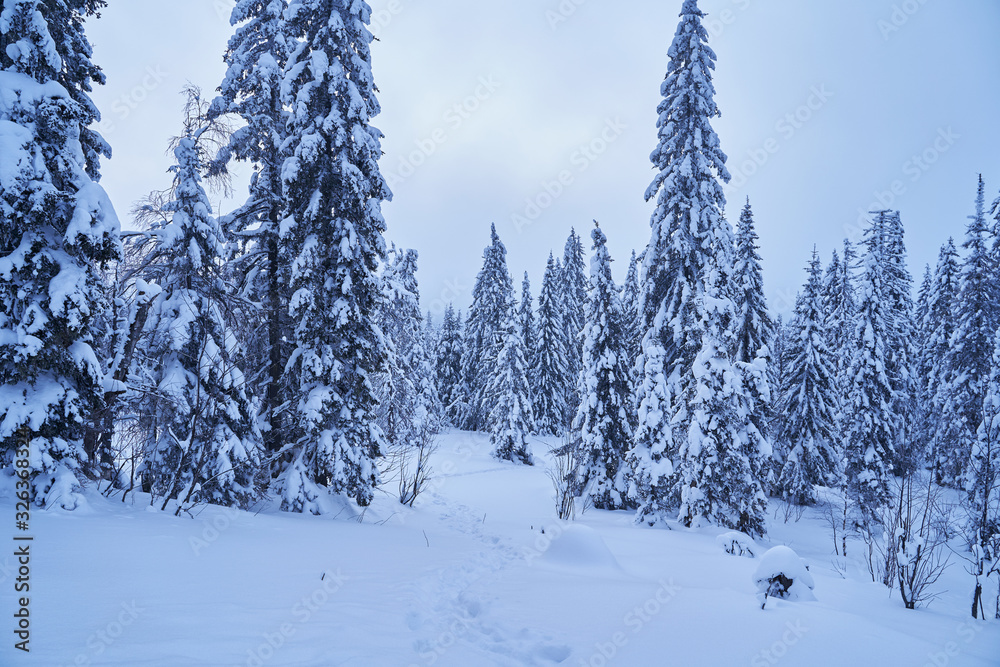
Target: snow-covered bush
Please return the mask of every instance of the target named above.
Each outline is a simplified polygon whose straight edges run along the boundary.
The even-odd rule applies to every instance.
[[[750,558],[755,558],[758,551],[758,547],[754,542],[752,538],[746,534],[738,531],[731,531],[719,535],[716,539],[717,544],[723,548],[726,553],[737,556],[742,556]]]
[[[767,597],[773,597],[789,600],[815,600],[812,591],[815,584],[806,564],[792,549],[786,546],[777,546],[764,553],[753,575],[753,580],[757,590],[762,610],[765,606]]]

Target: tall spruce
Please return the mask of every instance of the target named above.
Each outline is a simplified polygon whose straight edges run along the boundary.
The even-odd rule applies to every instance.
[[[489,428],[489,416],[493,406],[490,400],[490,386],[498,355],[503,344],[504,328],[508,319],[514,317],[514,296],[512,280],[507,268],[505,247],[496,232],[495,225],[491,225],[491,244],[484,249],[483,257],[484,261],[473,288],[473,302],[468,315],[465,330],[465,346],[462,364],[463,380],[467,394],[467,405],[462,420],[462,427],[468,430],[483,430]]]
[[[458,424],[463,394],[462,387],[462,358],[464,347],[461,315],[461,311],[455,312],[453,304],[449,303],[445,310],[437,350],[435,365],[435,375],[437,391],[442,404],[444,422],[454,426]]]
[[[494,458],[533,466],[533,461],[528,438],[534,427],[534,422],[527,377],[527,365],[524,358],[524,349],[515,315],[511,308],[500,328],[499,337],[501,342],[490,377],[488,392],[490,403],[489,427]]]
[[[629,415],[631,411],[631,386],[625,349],[627,338],[626,321],[619,292],[611,275],[611,259],[606,246],[606,235],[597,227],[592,231],[593,251],[590,267],[590,286],[584,325],[583,367],[580,377],[581,404],[574,423],[574,430],[579,431],[577,488],[584,489],[596,508],[614,510],[632,506],[626,494],[624,459],[633,437]]]
[[[783,462],[776,484],[775,495],[799,505],[811,504],[816,501],[815,485],[836,485],[839,481],[840,456],[835,427],[836,387],[832,369],[834,360],[827,347],[828,338],[824,316],[822,273],[819,257],[815,249],[808,270],[809,277],[797,300],[790,339],[790,375],[781,409],[784,414],[782,429],[775,437],[784,453]]]
[[[845,411],[843,429],[846,487],[848,494],[863,513],[871,516],[889,500],[889,480],[894,440],[893,391],[887,371],[887,347],[891,313],[886,291],[883,231],[878,218],[865,233],[865,253],[862,259],[863,272],[858,285],[858,307],[857,322],[851,340],[851,364],[848,372],[851,382],[850,399]]]
[[[985,216],[985,186],[980,175],[975,203],[975,214],[971,216],[963,246],[966,252],[958,288],[950,314],[954,327],[945,356],[945,372],[936,403],[942,407],[936,441],[940,445],[936,463],[939,479],[944,484],[958,488],[961,484],[981,417],[980,411],[985,397],[993,345],[993,335],[997,329],[996,268],[990,250],[991,233]]]
[[[530,372],[530,381],[536,429],[540,435],[561,435],[565,430],[564,417],[567,411],[566,400],[566,386],[571,380],[567,358],[568,354],[564,332],[563,315],[560,298],[560,277],[555,258],[550,252],[539,297],[537,332],[535,346],[536,354]]]
[[[635,362],[639,355],[641,349],[642,329],[639,305],[640,301],[639,268],[640,263],[634,250],[631,255],[625,280],[622,289],[622,300],[626,341],[625,349],[626,359],[630,367],[634,371]],[[635,421],[635,412],[633,409],[630,413],[630,420]]]
[[[716,56],[707,43],[708,36],[697,0],[684,0],[676,33],[668,53],[670,59],[657,110],[658,145],[650,157],[657,173],[645,194],[646,201],[656,198],[657,204],[650,221],[651,237],[643,256],[641,305],[643,334],[642,350],[636,364],[639,375],[637,391],[638,421],[635,444],[629,455],[633,492],[639,503],[636,521],[653,524],[664,521],[683,500],[682,519],[688,524],[698,515],[716,514],[712,494],[726,494],[721,487],[714,491],[698,486],[709,481],[702,466],[703,434],[693,437],[696,411],[709,422],[723,397],[717,394],[733,387],[717,373],[732,372],[730,353],[732,313],[714,308],[705,296],[727,298],[731,286],[719,282],[709,296],[710,271],[732,260],[732,237],[717,237],[721,227],[728,227],[721,215],[726,204],[721,185],[730,178],[711,119],[719,115],[712,79]],[[699,383],[713,395],[698,398]],[[713,266],[713,252],[724,256]],[[682,449],[689,462],[682,462]]]
[[[209,118],[232,114],[245,123],[233,133],[210,167],[210,173],[225,171],[230,160],[249,162],[254,166],[247,201],[229,216],[232,228],[248,247],[239,265],[243,273],[249,274],[252,299],[262,304],[259,331],[253,331],[266,369],[259,381],[263,418],[267,425],[264,433],[266,449],[274,454],[285,442],[284,407],[290,397],[282,376],[290,353],[288,342],[293,338],[287,307],[291,295],[288,290],[290,258],[281,243],[279,226],[285,211],[281,171],[285,154],[289,111],[282,103],[281,84],[289,53],[284,15],[288,0],[239,0],[233,8],[229,22],[236,27],[224,55],[227,71],[209,111]]]
[[[88,95],[92,83],[103,81],[99,70],[90,60],[90,47],[83,31],[83,18],[95,13],[103,3],[75,1],[58,4],[37,0],[5,0],[0,15],[0,129],[4,137],[3,162],[18,167],[0,170],[0,399],[4,416],[0,426],[0,452],[3,464],[12,464],[17,448],[26,447],[30,460],[35,504],[73,509],[79,504],[82,478],[101,475],[95,439],[95,423],[105,406],[105,364],[97,352],[108,333],[103,315],[108,309],[101,271],[104,264],[120,258],[119,221],[105,192],[97,183],[100,155],[108,154],[107,144],[90,126],[99,116]]]
[[[824,310],[826,317],[827,345],[833,359],[832,373],[834,378],[836,393],[835,415],[838,440],[842,440],[842,429],[845,413],[849,404],[852,385],[848,375],[852,355],[851,344],[856,322],[857,310],[854,273],[857,261],[856,252],[852,243],[846,238],[843,243],[843,253],[840,257],[835,250],[825,273],[824,286]]]
[[[566,242],[561,267],[561,295],[567,367],[569,381],[565,387],[566,410],[563,422],[567,428],[571,425],[581,401],[577,380],[582,370],[583,332],[587,299],[587,276],[583,244],[575,229],[571,229],[571,233]]]
[[[231,289],[221,274],[229,254],[224,231],[211,210],[211,205],[202,184],[201,172],[206,161],[199,140],[205,128],[196,128],[191,118],[174,152],[176,160],[171,199],[164,208],[171,218],[168,224],[153,231],[156,242],[153,270],[160,292],[152,302],[145,326],[148,337],[143,347],[148,367],[146,379],[152,390],[144,396],[155,428],[149,439],[155,446],[144,463],[154,497],[161,499],[161,509],[176,500],[176,515],[202,502],[246,508],[259,495],[254,480],[261,457],[262,438],[254,417],[256,408],[243,369],[235,322],[232,317]]]
[[[533,366],[536,355],[535,345],[537,336],[533,300],[529,277],[526,270],[522,281],[521,294],[517,314],[519,330],[524,346],[525,359],[529,369]]]
[[[286,425],[286,440],[294,444],[291,463],[282,476],[282,510],[319,513],[325,512],[324,490],[353,497],[361,506],[369,504],[379,480],[376,460],[382,453],[383,436],[376,423],[373,378],[386,362],[386,343],[375,319],[382,288],[376,269],[386,253],[381,203],[392,196],[378,168],[382,134],[369,121],[380,112],[370,66],[370,7],[362,0],[346,4],[333,0],[292,0],[285,14],[286,43],[293,44],[282,76],[282,104],[289,110],[288,137],[283,147],[282,179],[286,218],[281,222],[282,241],[292,259],[290,280],[294,349],[285,369],[293,400],[295,430]]]

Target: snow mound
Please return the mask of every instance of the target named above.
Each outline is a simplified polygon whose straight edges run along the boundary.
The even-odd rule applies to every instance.
[[[762,609],[767,596],[790,600],[816,600],[812,593],[814,581],[804,561],[788,546],[777,546],[764,553],[753,575],[753,580],[758,592],[758,598],[762,603]]]
[[[750,536],[742,532],[736,531],[732,531],[719,535],[716,539],[716,543],[723,548],[726,553],[737,556],[742,556],[750,558],[756,557],[759,549]]]
[[[541,561],[549,565],[564,568],[613,571],[621,573],[621,567],[602,537],[590,527],[577,524],[564,526],[556,526],[550,529],[551,541],[542,555]]]

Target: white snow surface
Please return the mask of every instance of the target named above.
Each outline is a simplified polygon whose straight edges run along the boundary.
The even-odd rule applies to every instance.
[[[248,666],[330,667],[533,665],[551,666],[770,665],[819,667],[848,665],[985,666],[1000,662],[1000,622],[967,618],[972,582],[959,563],[950,568],[936,588],[944,593],[927,608],[906,611],[897,594],[870,580],[856,544],[844,579],[831,564],[832,543],[820,508],[808,508],[800,522],[784,524],[768,513],[768,536],[757,543],[764,549],[787,543],[811,563],[818,601],[769,600],[761,611],[751,577],[762,560],[728,556],[715,542],[726,530],[635,527],[632,512],[586,511],[570,524],[556,520],[547,455],[539,455],[535,467],[501,464],[491,458],[489,436],[455,431],[441,435],[431,485],[410,510],[381,492],[367,511],[342,501],[343,512],[321,517],[280,513],[273,502],[253,513],[206,506],[192,519],[150,509],[148,496],[107,499],[88,489],[87,502],[74,512],[58,510],[31,513],[31,654],[16,651],[11,633],[17,566],[12,547],[0,550],[0,607],[3,611],[0,665],[100,665],[121,667]],[[0,512],[14,524],[13,479],[0,479]],[[536,453],[558,443],[552,439],[533,444]]]

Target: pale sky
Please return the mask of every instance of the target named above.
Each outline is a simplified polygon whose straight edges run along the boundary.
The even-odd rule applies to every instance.
[[[620,280],[632,249],[641,250],[648,240],[651,206],[642,196],[653,175],[648,156],[656,143],[656,107],[682,0],[504,0],[373,0],[373,68],[383,112],[373,123],[385,133],[382,167],[396,197],[384,206],[389,241],[419,250],[423,306],[438,316],[448,300],[465,310],[493,221],[508,249],[509,266],[517,287],[528,269],[536,299],[549,249],[560,253],[572,225],[585,236],[587,254],[593,218],[602,223]],[[727,217],[735,224],[747,195],[753,204],[764,262],[766,292],[772,311],[787,313],[805,276],[804,269],[815,243],[825,263],[845,236],[858,237],[859,216],[874,207],[901,210],[915,282],[950,234],[961,242],[981,171],[991,203],[1000,192],[1000,3],[995,0],[701,0],[712,45],[718,56],[715,84],[722,117],[713,121],[735,179],[727,190]],[[221,57],[232,30],[228,23],[231,0],[111,0],[101,19],[88,23],[88,32],[109,84],[93,94],[105,117],[103,131],[115,153],[104,165],[103,181],[126,227],[132,203],[149,191],[168,186],[166,143],[180,126],[181,88],[188,80],[212,95],[225,70]],[[247,167],[240,165],[236,199],[244,197]]]

